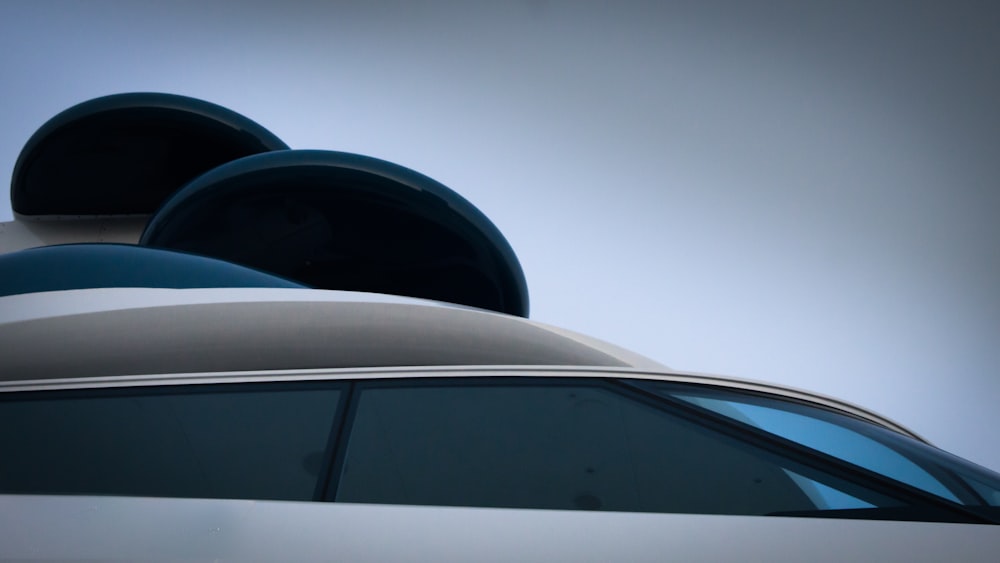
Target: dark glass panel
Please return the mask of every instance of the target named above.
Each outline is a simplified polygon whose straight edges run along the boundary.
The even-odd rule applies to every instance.
[[[373,386],[361,390],[336,500],[350,502],[729,514],[764,514],[872,506],[869,501],[892,504],[886,497],[865,490],[865,501],[854,497],[862,487],[847,493],[792,472],[781,459],[606,388],[586,385],[465,385],[457,383],[416,386]]]
[[[318,288],[382,293],[445,301],[527,317],[528,295],[524,273],[510,245],[493,223],[467,200],[440,183],[407,168],[371,157],[331,151],[294,150],[255,155],[223,165],[197,178],[173,196],[154,214],[140,240],[141,245],[192,252],[263,270]]]
[[[340,393],[337,389],[207,392],[195,388],[190,392],[161,392],[151,389],[100,396],[88,395],[49,399],[7,400],[0,403],[0,492],[13,493],[69,494],[309,500],[314,496]]]
[[[257,123],[229,109],[194,98],[160,93],[126,93],[93,99],[67,109],[46,122],[27,142],[16,163],[11,186],[11,200],[14,211],[24,215],[107,215],[150,214],[171,194],[196,176],[219,165],[244,156],[289,148],[283,142]]]

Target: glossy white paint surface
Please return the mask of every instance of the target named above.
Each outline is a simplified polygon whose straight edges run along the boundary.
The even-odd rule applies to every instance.
[[[607,343],[512,316],[412,299],[319,290],[228,289],[80,289],[76,290],[0,297],[0,341],[0,346],[9,351],[0,362],[5,380],[226,371],[359,367],[461,365],[569,365],[662,368],[660,364]]]
[[[540,377],[578,376],[651,378],[727,387],[781,395],[843,411],[920,439],[910,430],[863,407],[809,391],[762,382],[701,373],[674,371],[652,360],[609,343],[557,327],[487,311],[407,297],[344,291],[271,288],[205,288],[201,289],[97,288],[0,297],[0,346],[8,352],[0,358],[0,391],[101,386],[202,383],[231,381],[430,376],[434,377],[518,375]],[[129,318],[116,317],[115,313],[130,313]]]
[[[0,495],[0,559],[107,560],[342,560],[342,561],[995,561],[1000,542],[996,526],[802,518],[82,496]],[[17,361],[49,361],[55,357],[66,369],[98,365],[129,337],[136,339],[126,350],[155,351],[163,341],[147,340],[134,322],[101,324],[100,318],[129,314],[155,325],[161,319],[161,337],[183,337],[189,331],[220,321],[209,314],[219,306],[251,311],[262,304],[318,327],[387,334],[387,330],[419,335],[444,350],[459,341],[516,352],[524,334],[552,338],[554,349],[579,347],[613,357],[620,349],[578,335],[513,317],[410,299],[320,290],[232,289],[93,289],[0,298],[1,391],[18,391],[26,385],[89,386],[306,378],[525,375],[614,375],[698,381],[766,391],[766,385],[627,366],[614,369],[579,366],[433,366],[400,368],[281,370],[231,373],[167,373],[159,376],[53,379],[61,375],[56,369],[33,381],[18,380]],[[237,333],[246,323],[230,322],[231,331],[220,331],[217,358],[234,353],[224,336]],[[278,336],[288,315],[270,314],[258,317]],[[49,355],[32,348],[24,329],[37,329],[33,336],[54,346]],[[376,347],[389,356],[410,353],[390,337]],[[59,327],[82,321],[93,333],[78,328],[59,335]],[[809,395],[773,387],[773,391],[809,400]],[[330,313],[304,318],[303,310]],[[150,368],[165,358],[148,356]],[[176,314],[195,315],[176,323]]]
[[[1000,536],[994,526],[764,517],[370,505],[231,500],[88,497],[0,496],[0,554],[6,559],[87,560],[135,560],[380,561],[547,561],[670,561],[875,562],[896,561],[919,562],[995,562],[1000,549]]]

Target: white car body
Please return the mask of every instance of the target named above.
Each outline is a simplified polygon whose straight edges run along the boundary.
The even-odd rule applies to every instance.
[[[905,433],[905,429],[867,410],[829,398],[769,384],[672,371],[612,345],[522,319],[413,299],[334,291],[285,289],[169,289],[125,288],[76,290],[0,297],[0,345],[3,349],[1,394],[134,386],[195,385],[300,380],[350,380],[435,377],[619,377],[678,382],[770,394],[839,411]],[[992,525],[701,514],[664,514],[509,508],[294,502],[271,500],[5,495],[0,496],[0,552],[4,559],[84,560],[121,559],[427,561],[676,560],[867,561],[994,561],[1000,547],[1000,535]],[[278,369],[290,356],[265,352],[259,355],[277,363],[257,365],[246,359],[251,349],[271,341],[276,350],[289,347],[289,323],[316,331],[295,347],[295,355],[310,368]],[[229,327],[210,347],[193,349],[208,333],[220,334],[212,323]],[[391,338],[366,345],[375,334]],[[341,342],[333,349],[315,344]],[[569,357],[584,365],[566,366]]]

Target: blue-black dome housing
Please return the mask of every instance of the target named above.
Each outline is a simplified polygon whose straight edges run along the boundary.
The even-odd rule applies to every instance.
[[[253,155],[225,164],[205,173],[171,196],[150,220],[140,240],[141,245],[180,250],[210,256],[270,272],[319,288],[375,292],[439,300],[522,316],[528,315],[527,285],[517,257],[499,230],[474,206],[449,188],[415,171],[379,159],[334,151],[290,150]]]
[[[239,264],[317,288],[362,291],[432,299],[522,316],[528,316],[527,284],[516,255],[495,225],[468,201],[441,184],[410,169],[370,157],[331,151],[294,151],[258,123],[221,106],[188,97],[157,93],[127,93],[97,98],[69,108],[45,123],[27,142],[16,163],[11,185],[11,204],[19,219],[44,218],[31,226],[56,242],[106,241],[104,234],[86,234],[94,227],[118,229],[112,240],[134,241],[142,228],[141,246],[178,250]],[[170,267],[155,268],[152,263],[174,264],[178,257],[133,249],[96,247],[40,251],[4,258],[4,271],[19,272],[6,286],[42,290],[113,286],[180,287],[213,286],[209,276],[171,276]]]
[[[288,148],[286,144],[256,122],[221,106],[185,96],[157,93],[128,93],[97,98],[71,107],[49,120],[27,141],[16,162],[11,185],[11,205],[16,213],[26,216],[76,216],[149,215],[173,192],[195,177],[221,164],[249,155]]]
[[[303,285],[269,274],[220,260],[173,251],[148,248],[128,244],[89,243],[38,247],[0,255],[0,296],[63,290],[114,287],[178,288],[252,287],[303,288]]]

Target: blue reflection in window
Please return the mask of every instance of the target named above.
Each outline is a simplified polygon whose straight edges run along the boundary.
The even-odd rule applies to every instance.
[[[877,506],[841,491],[785,469],[785,472],[810,499],[816,505],[817,509],[822,510],[860,509],[875,508]]]
[[[950,500],[960,502],[954,494],[926,471],[902,455],[881,443],[843,427],[818,419],[787,411],[756,405],[725,400],[679,394],[674,394],[676,397],[731,418],[747,423],[766,431],[873,471]]]

